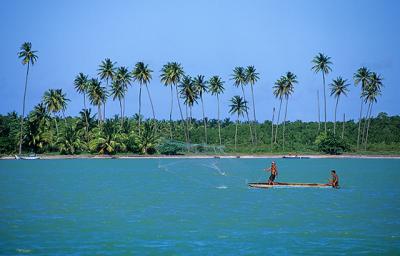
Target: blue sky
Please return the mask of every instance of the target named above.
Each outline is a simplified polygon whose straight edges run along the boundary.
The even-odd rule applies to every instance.
[[[240,94],[240,90],[233,87],[230,75],[235,66],[254,65],[260,74],[260,81],[254,86],[258,120],[271,119],[273,107],[278,105],[272,94],[273,82],[289,70],[298,76],[299,82],[289,103],[288,120],[317,120],[316,92],[318,88],[322,97],[322,78],[311,71],[311,59],[320,51],[332,57],[333,71],[327,76],[327,82],[340,75],[351,82],[349,97],[343,97],[339,103],[338,114],[341,118],[344,112],[348,118],[358,118],[360,89],[352,84],[352,76],[356,69],[364,65],[384,76],[383,94],[372,112],[386,112],[391,115],[398,115],[400,111],[398,100],[400,93],[400,34],[400,1],[369,1],[365,0],[305,1],[233,1],[227,0],[187,1],[183,0],[159,1],[93,1],[2,1],[0,12],[0,48],[2,59],[0,63],[0,115],[14,110],[21,112],[25,70],[17,56],[20,45],[29,40],[40,57],[31,70],[27,98],[27,111],[40,101],[44,91],[50,88],[62,88],[70,99],[67,114],[76,115],[82,107],[82,97],[74,91],[73,79],[81,71],[92,77],[96,77],[99,63],[105,58],[109,58],[121,65],[132,68],[137,61],[144,61],[155,71],[150,87],[158,118],[168,118],[169,108],[169,90],[159,82],[159,71],[167,61],[181,62],[186,72],[192,76],[202,74],[206,76],[219,75],[225,80],[226,93],[221,97],[222,117],[228,117],[228,106],[230,97]],[[129,117],[138,111],[138,85],[134,84],[128,91],[126,110]],[[216,99],[208,94],[205,99],[207,117],[216,117]],[[107,105],[107,116],[116,114],[120,111],[118,103],[109,101]],[[151,117],[151,110],[145,93],[143,103],[143,115]],[[334,98],[328,97],[328,119],[333,120]],[[194,110],[194,115],[201,118],[201,109],[198,105]],[[174,118],[178,118],[178,109],[174,110]]]

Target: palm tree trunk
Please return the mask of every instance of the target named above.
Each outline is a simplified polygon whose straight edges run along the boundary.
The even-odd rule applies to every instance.
[[[67,126],[67,124],[65,115],[65,111],[63,110],[62,112],[64,120],[64,124],[66,128]]]
[[[343,115],[343,120],[342,133],[341,138],[344,139],[344,135],[345,125],[345,112]]]
[[[254,122],[254,138],[256,146],[257,144],[257,134],[256,127],[257,129],[256,122],[256,114],[255,103],[253,90],[253,86],[254,85],[250,84],[252,97],[253,112]]]
[[[282,98],[280,98],[280,103],[279,107],[277,120],[275,132],[275,137],[274,142],[277,143],[277,138],[279,123],[281,108],[282,102]]]
[[[365,142],[365,136],[367,123],[368,117],[370,110],[371,103],[369,103],[368,106],[366,114],[364,120],[364,125],[361,138],[361,143],[364,144]]]
[[[216,97],[217,95],[217,110],[218,126],[219,138],[220,146],[222,146],[221,132],[220,117],[220,109],[219,96],[217,93]]]
[[[185,113],[186,125],[188,128],[187,127],[188,131],[188,140],[190,144],[190,134],[189,123],[188,110],[188,106],[189,105],[185,104]]]
[[[286,97],[285,112],[283,126],[283,142],[282,146],[284,152],[285,149],[285,126],[287,114],[288,98],[289,97]]]
[[[184,120],[182,111],[180,103],[179,96],[178,87],[176,86],[175,85],[176,91],[177,102],[179,109],[182,122],[185,122],[182,120]],[[187,128],[187,126],[186,128],[184,124],[185,129],[184,127],[184,129],[186,141],[186,143],[188,143]]]
[[[357,151],[359,148],[360,137],[361,129],[362,116],[363,104],[363,99],[361,99],[360,115],[359,116],[358,132],[357,141]]]
[[[101,123],[101,102],[98,106],[98,125],[102,124]]]
[[[373,101],[372,103],[371,101],[370,106],[370,111],[368,119],[368,123],[366,132],[365,145],[365,151],[367,150],[368,136],[370,124],[372,112]]]
[[[202,111],[203,119],[205,134],[205,144],[207,144],[208,143],[207,138],[207,123],[205,117],[204,108],[204,104],[202,96],[199,98],[201,99],[202,107]]]
[[[323,81],[324,97],[324,117],[325,125],[324,123],[325,133],[327,132],[327,119],[326,104],[326,97],[325,82],[325,75],[323,71],[322,73],[323,77]]]
[[[25,104],[27,88],[28,76],[29,72],[30,62],[28,62],[26,74],[25,83],[24,91],[23,102],[22,115],[20,121],[20,132],[19,149],[19,154],[23,153],[22,152],[22,148],[23,130],[24,121],[25,109]]]
[[[250,131],[250,135],[253,146],[254,144],[254,140],[253,136],[251,123],[249,118],[248,111],[246,111],[246,117],[249,124]],[[244,101],[247,102],[246,99],[245,93],[243,85],[241,85],[242,92]]]
[[[172,130],[172,119],[173,103],[173,90],[172,85],[170,86],[171,90],[171,102],[170,107],[171,105],[170,110],[169,120],[170,122],[170,137],[171,141],[173,137]]]
[[[274,132],[274,123],[275,111],[275,107],[273,107],[273,112],[271,124],[272,129],[271,130],[271,151],[273,150],[273,146]]]
[[[140,132],[141,128],[141,91],[142,87],[140,84],[139,95],[139,113],[138,128],[138,133],[139,137],[141,134],[141,130]]]
[[[339,98],[338,96],[336,102],[335,106],[334,121],[334,135],[336,135],[336,121],[337,109]]]
[[[237,151],[237,139],[238,127],[239,119],[239,115],[238,113],[237,119],[235,133],[235,151]]]
[[[88,132],[89,126],[87,114],[86,109],[87,111],[86,106],[86,99],[85,92],[83,92],[84,104],[84,110],[86,125],[86,132]]]
[[[320,109],[319,94],[319,90],[317,90],[317,99],[318,115],[318,135],[320,131]]]
[[[156,119],[155,114],[154,108],[152,100],[147,84],[145,84],[145,85],[149,99],[151,105],[153,117],[154,121]]]
[[[121,118],[121,122],[120,120],[121,124],[121,129],[123,126],[123,112],[122,101],[119,97],[120,112]]]
[[[54,117],[56,129],[57,139],[59,135],[59,130],[57,121],[57,117],[54,113]]]
[[[103,104],[103,112],[104,122],[106,118],[106,99]],[[108,79],[106,79],[106,90],[108,90]],[[106,95],[105,98],[107,97]]]

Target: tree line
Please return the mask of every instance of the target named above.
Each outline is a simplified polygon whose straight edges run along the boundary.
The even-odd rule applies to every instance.
[[[83,127],[83,141],[87,143],[87,149],[92,140],[99,140],[89,132],[94,128],[89,122],[97,119],[95,127],[97,135],[111,129],[115,136],[121,136],[133,133],[135,140],[139,141],[144,133],[155,138],[183,139],[187,144],[193,142],[195,122],[191,112],[195,105],[200,104],[202,109],[202,143],[206,144],[210,143],[209,135],[210,124],[204,109],[203,95],[209,93],[216,97],[218,140],[215,144],[228,145],[221,134],[220,105],[219,97],[225,90],[225,82],[220,76],[216,75],[207,80],[203,75],[191,76],[185,73],[181,64],[176,62],[169,62],[161,68],[159,79],[170,91],[170,110],[167,134],[163,133],[161,127],[165,128],[164,121],[157,120],[150,92],[148,85],[153,78],[153,72],[148,65],[142,62],[137,62],[132,70],[124,66],[117,66],[116,62],[106,59],[100,63],[98,70],[98,77],[91,77],[81,72],[74,78],[74,85],[77,92],[83,96],[83,108],[80,114],[84,120],[76,119],[76,123],[68,123],[65,114],[69,100],[62,89],[50,89],[44,93],[42,101],[36,105],[28,117],[25,117],[25,108],[26,92],[30,67],[34,65],[38,59],[37,52],[32,49],[31,43],[25,42],[21,47],[18,55],[22,62],[27,68],[26,72],[22,112],[19,129],[19,154],[22,154],[22,147],[30,135],[30,126],[35,119],[40,130],[50,122],[54,123],[56,139],[63,137],[59,130],[59,121],[64,120],[64,133],[76,133],[79,125]],[[244,136],[244,132],[238,133],[240,124],[245,124],[248,128],[248,142],[253,149],[264,143],[259,132],[260,126],[256,117],[256,106],[254,98],[254,87],[259,79],[259,74],[254,66],[245,67],[234,67],[230,80],[235,87],[241,88],[241,95],[234,95],[230,101],[229,113],[236,117],[234,139],[234,147],[237,151],[238,135]],[[360,114],[358,122],[356,150],[360,150],[360,143],[367,149],[372,113],[372,108],[382,90],[382,76],[362,66],[353,74],[354,85],[361,85],[360,100],[361,98]],[[290,122],[286,121],[289,100],[293,93],[298,82],[297,77],[293,72],[289,71],[276,80],[273,86],[273,94],[280,104],[275,122],[275,109],[273,107],[269,142],[272,149],[276,148],[284,151],[287,144],[285,130]],[[322,133],[329,134],[326,116],[326,77],[332,69],[332,62],[329,56],[320,53],[313,58],[311,69],[316,73],[322,73],[322,79],[324,102],[324,130],[321,130],[321,124],[318,119],[318,127],[314,137]],[[347,94],[349,85],[348,80],[339,76],[330,83],[330,95],[336,98],[336,102],[334,111],[333,136],[340,136],[336,134],[336,116],[339,99]],[[125,115],[125,98],[130,86],[136,83],[139,87],[138,102],[138,113],[134,118],[137,122],[130,121]],[[106,106],[109,99],[119,102],[120,112],[116,118],[120,126],[115,126],[112,120],[106,118]],[[152,118],[145,120],[141,114],[142,102],[142,89],[145,89],[152,109]],[[175,102],[178,107],[181,121],[177,122],[171,120]],[[97,113],[93,115],[87,105],[87,100],[97,109]],[[251,106],[246,96],[246,91],[250,84]],[[177,130],[182,130],[183,138],[179,138],[174,135]],[[131,131],[126,128],[134,123],[136,126]],[[284,107],[283,121],[280,121],[283,103]],[[343,129],[341,137],[343,140],[345,120],[342,121]],[[283,138],[278,139],[279,127]],[[366,104],[367,112],[362,113]],[[245,118],[245,122],[241,123],[240,118]],[[53,125],[49,124],[47,128],[52,129]],[[181,105],[182,100],[184,105],[184,111]],[[250,121],[250,111],[253,115]],[[45,128],[43,132],[50,132]],[[60,112],[64,118],[59,117]]]

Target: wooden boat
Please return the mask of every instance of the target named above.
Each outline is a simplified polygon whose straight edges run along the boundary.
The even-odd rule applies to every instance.
[[[15,155],[15,159],[20,160],[18,159],[27,160],[35,160],[40,159],[40,157],[35,155],[36,154],[31,154],[27,156],[17,155]]]
[[[278,182],[274,182],[274,184],[273,185],[266,183],[248,183],[249,187],[256,188],[280,188],[300,187],[304,187],[305,188],[309,187],[318,188],[331,188],[332,186],[328,184],[314,183],[292,183]]]
[[[288,159],[310,159],[310,157],[302,156],[284,156],[281,158]]]

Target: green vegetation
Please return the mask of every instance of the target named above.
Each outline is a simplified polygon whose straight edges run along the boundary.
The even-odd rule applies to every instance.
[[[98,67],[98,77],[90,78],[82,73],[78,73],[73,82],[76,92],[83,95],[83,108],[77,117],[66,117],[65,112],[70,101],[61,89],[48,89],[41,100],[25,118],[25,92],[21,117],[15,112],[0,116],[0,154],[12,154],[23,152],[73,154],[89,153],[96,154],[155,154],[220,153],[221,148],[226,152],[259,154],[272,153],[318,153],[339,154],[344,152],[351,153],[400,153],[400,117],[381,113],[374,119],[372,115],[372,108],[381,92],[383,84],[381,76],[363,67],[357,70],[353,77],[355,86],[361,83],[361,107],[359,120],[338,122],[336,116],[339,99],[349,91],[347,80],[339,76],[331,82],[331,96],[335,97],[334,122],[328,122],[326,118],[326,106],[325,83],[326,75],[332,70],[330,58],[320,52],[312,61],[313,65],[312,70],[322,73],[324,96],[324,131],[320,132],[320,122],[287,121],[287,108],[290,96],[294,93],[295,85],[299,83],[295,74],[289,71],[279,78],[273,86],[273,93],[279,104],[276,123],[274,107],[272,121],[257,122],[253,88],[259,79],[259,74],[254,66],[234,67],[231,77],[232,86],[240,87],[242,95],[233,97],[230,101],[230,113],[235,118],[234,122],[227,118],[220,121],[220,103],[219,96],[225,91],[223,78],[214,75],[208,80],[202,75],[192,77],[185,73],[181,64],[176,62],[170,62],[164,65],[160,72],[160,80],[165,86],[170,87],[170,111],[169,120],[157,120],[148,85],[153,78],[153,71],[144,62],[137,62],[132,71],[123,66],[117,67],[117,63],[105,58]],[[130,86],[139,86],[138,105],[139,113],[127,118],[125,114],[125,96]],[[32,50],[30,43],[24,43],[19,54],[23,64],[28,64],[25,85],[26,90],[29,66],[34,64],[38,58]],[[207,93],[217,96],[217,119],[208,119],[204,109],[203,97]],[[144,85],[152,110],[152,118],[145,119],[141,114],[142,98],[141,93]],[[112,118],[106,118],[106,104],[109,97],[119,102],[120,114]],[[202,119],[198,120],[192,116],[192,111],[200,102],[202,110]],[[174,97],[179,109],[180,119],[173,121]],[[252,107],[249,107],[246,97],[246,88],[250,84]],[[92,114],[92,109],[88,108],[86,98],[97,110],[97,114]],[[281,118],[282,103],[286,104],[282,123]],[[180,103],[182,99],[185,107],[185,119]],[[249,117],[249,111],[253,111],[253,121]],[[362,110],[364,105],[368,106],[365,114]]]

